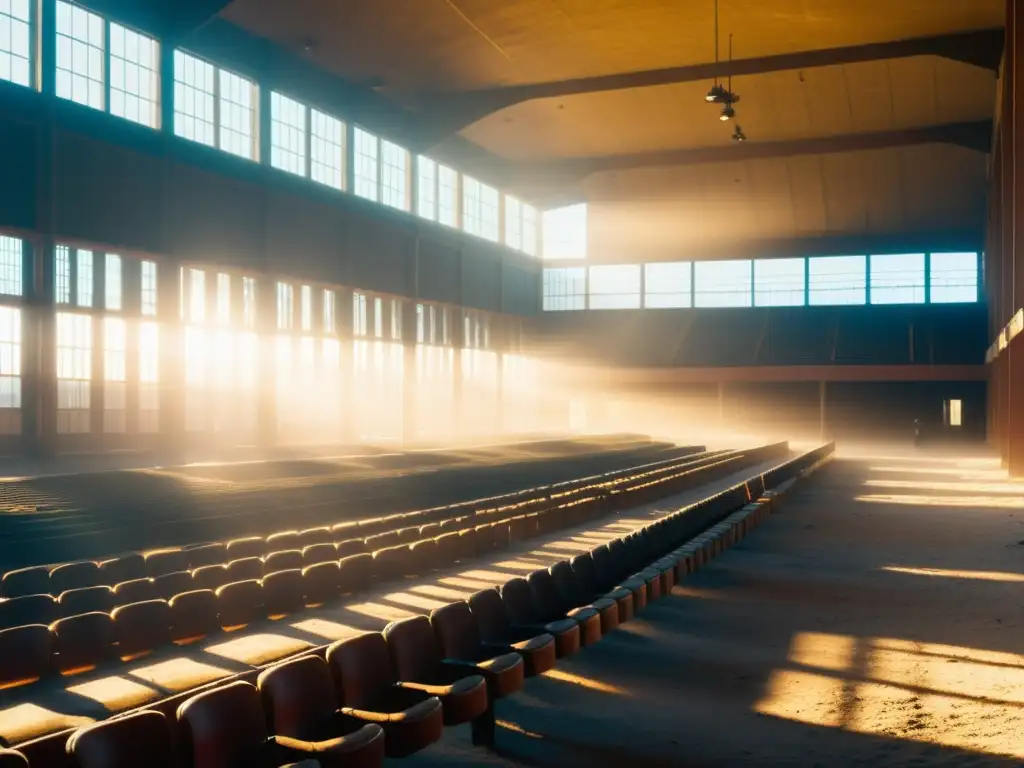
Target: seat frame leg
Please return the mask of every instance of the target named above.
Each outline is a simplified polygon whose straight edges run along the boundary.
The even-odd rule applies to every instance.
[[[479,716],[471,721],[471,733],[472,743],[474,746],[491,747],[495,746],[496,738],[496,721],[495,706],[493,700],[490,700],[487,709]]]

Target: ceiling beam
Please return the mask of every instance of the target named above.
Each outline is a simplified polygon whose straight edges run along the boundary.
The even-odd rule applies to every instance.
[[[542,190],[575,188],[588,177],[596,173],[655,167],[666,167],[735,162],[806,155],[816,155],[869,150],[934,143],[951,144],[982,152],[989,152],[992,135],[992,120],[977,121],[871,133],[850,134],[776,142],[746,142],[737,144],[596,157],[572,158],[517,165],[515,170],[516,188]]]
[[[425,93],[412,97],[411,102],[421,115],[423,128],[416,142],[423,149],[499,110],[530,100],[667,85],[729,77],[928,55],[938,56],[995,71],[999,68],[1004,42],[1004,29],[986,29],[955,34],[808,51],[643,71],[459,92],[441,92]]]

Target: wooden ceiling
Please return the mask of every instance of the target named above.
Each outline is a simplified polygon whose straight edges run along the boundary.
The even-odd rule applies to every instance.
[[[729,146],[733,124],[719,122],[716,107],[703,102],[710,80],[596,90],[574,87],[571,94],[508,100],[504,96],[515,88],[570,80],[714,63],[714,0],[288,0],[235,0],[221,14],[228,20],[292,50],[344,78],[374,87],[420,114],[425,125],[442,123],[456,100],[476,99],[467,126],[454,121],[462,136],[511,163],[531,164]],[[991,120],[995,101],[996,74],[992,68],[923,49],[915,54],[860,60],[759,72],[735,77],[731,86],[742,96],[736,112],[749,141],[736,150],[763,143],[793,142],[795,156],[658,169],[626,168],[581,179],[550,181],[561,196],[584,196],[592,202],[592,220],[624,221],[642,209],[644,221],[659,220],[659,233],[645,227],[645,238],[665,241],[655,249],[673,251],[702,240],[704,230],[728,239],[717,226],[707,227],[709,206],[729,221],[736,237],[755,240],[796,237],[806,232],[883,232],[948,225],[981,226],[984,197],[984,154],[969,149],[936,143],[852,152],[840,141],[827,153],[809,154],[800,141]],[[731,33],[737,60],[1000,29],[1004,23],[1005,0],[719,0],[722,58]],[[669,218],[652,212],[671,208]]]

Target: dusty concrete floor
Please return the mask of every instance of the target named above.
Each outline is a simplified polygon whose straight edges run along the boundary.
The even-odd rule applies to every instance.
[[[1009,481],[994,462],[975,459],[874,458],[836,460],[791,495],[780,513],[627,626],[558,667],[557,674],[528,681],[525,692],[499,705],[500,751],[495,755],[471,748],[458,728],[439,745],[402,763],[408,766],[460,765],[561,766],[897,766],[1007,766],[1024,764],[1024,486]]]

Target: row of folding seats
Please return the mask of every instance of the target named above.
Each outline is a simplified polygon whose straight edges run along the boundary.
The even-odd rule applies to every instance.
[[[250,557],[262,557],[275,552],[304,549],[312,545],[327,544],[349,538],[365,538],[397,528],[419,528],[425,524],[442,524],[445,520],[491,511],[512,509],[551,500],[553,486],[544,486],[497,497],[359,521],[350,521],[298,531],[283,531],[265,537],[251,536],[224,542],[215,542],[179,548],[167,548],[140,553],[132,553],[101,561],[80,561],[53,566],[35,566],[6,572],[0,580],[0,599],[40,594],[59,595],[65,591],[98,586],[113,586],[121,582],[152,578]],[[641,466],[559,484],[560,496],[577,492],[594,484],[641,473]],[[669,460],[673,465],[695,461],[689,457]]]
[[[560,658],[596,641],[744,535],[777,505],[780,491],[764,491],[761,479],[755,478],[576,557],[433,611],[429,618],[421,616],[394,622],[381,633],[369,633],[328,647],[325,659],[306,655],[263,671],[256,687],[240,682],[196,696],[178,710],[188,736],[184,740],[194,766],[235,764],[244,749],[251,765],[279,765],[281,760],[313,755],[327,756],[329,765],[378,765],[382,754],[399,758],[439,739],[442,724],[472,721],[474,742],[493,743],[494,701],[521,688],[523,677],[544,673]],[[81,768],[115,768],[154,753],[138,745],[167,744],[155,751],[168,758],[159,765],[176,766],[173,738],[165,736],[169,726],[159,713],[140,713],[82,730],[68,743]],[[268,737],[257,704],[261,694],[266,717],[276,737]],[[379,735],[367,732],[368,723],[383,725],[384,744],[376,746]],[[312,568],[330,570],[334,564],[321,564]]]

